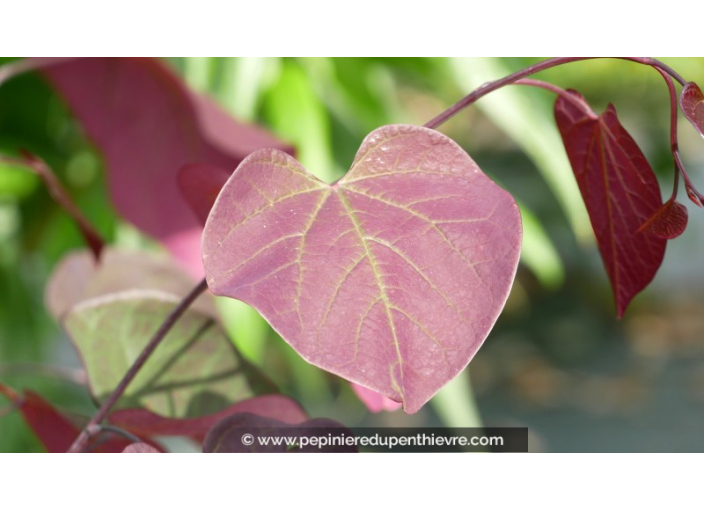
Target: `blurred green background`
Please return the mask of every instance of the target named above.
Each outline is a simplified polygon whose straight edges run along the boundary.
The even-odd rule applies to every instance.
[[[704,451],[704,276],[700,255],[704,246],[704,213],[687,201],[691,223],[683,236],[669,243],[665,262],[651,287],[634,301],[622,322],[615,319],[613,301],[582,202],[552,117],[553,96],[546,91],[511,86],[488,96],[439,128],[462,145],[490,176],[511,192],[521,204],[525,236],[519,275],[504,313],[468,370],[415,416],[401,412],[370,414],[342,380],[306,364],[248,306],[232,301],[220,301],[224,322],[237,347],[312,415],[334,418],[350,426],[367,425],[529,426],[532,451]],[[194,88],[208,93],[237,118],[264,126],[295,146],[302,164],[328,182],[343,175],[367,132],[389,123],[423,124],[479,85],[541,60],[537,58],[342,58],[171,58],[166,61]],[[80,235],[33,174],[0,163],[0,381],[17,389],[32,388],[68,412],[91,414],[94,408],[84,388],[66,379],[80,375],[80,366],[69,341],[43,308],[43,289],[52,268],[65,252],[82,246]],[[0,152],[11,155],[21,146],[47,159],[86,215],[111,243],[133,248],[155,249],[155,243],[118,219],[108,204],[101,158],[63,104],[40,77],[30,73],[0,85]],[[613,101],[623,123],[642,148],[669,194],[673,170],[669,150],[669,100],[665,83],[655,70],[623,61],[601,60],[570,64],[537,75],[560,86],[579,90],[598,112]],[[8,412],[6,400],[0,400],[0,451],[41,451],[41,446],[16,412]],[[704,142],[683,119],[680,123],[680,148],[693,180],[704,188]],[[662,58],[688,80],[704,83],[704,58]]]

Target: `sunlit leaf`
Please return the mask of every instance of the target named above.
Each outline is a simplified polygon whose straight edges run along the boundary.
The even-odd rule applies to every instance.
[[[300,445],[301,438],[327,438],[332,433],[345,432],[347,436],[352,436],[352,432],[339,423],[329,419],[315,419],[294,425],[287,424],[277,420],[263,417],[248,413],[239,413],[221,420],[206,436],[203,446],[203,453],[276,453],[299,452],[312,453],[323,452],[352,453],[357,451],[356,446],[328,446],[320,448],[316,445]]]
[[[414,126],[385,126],[371,133],[364,141],[349,173],[334,186],[319,181],[287,154],[274,150],[259,150],[244,161],[225,185],[207,221],[203,239],[204,264],[209,286],[214,293],[239,299],[255,307],[294,349],[309,362],[403,403],[406,412],[414,412],[470,362],[489,332],[504,305],[515,274],[521,243],[520,213],[512,197],[486,177],[465,152],[450,139],[434,131]]]
[[[236,402],[256,395],[275,391],[270,382],[240,356],[220,327],[209,315],[190,308],[178,321],[129,386],[119,403],[120,407],[142,407],[165,416],[183,418],[200,416],[221,411]],[[105,399],[114,389],[150,339],[179,301],[179,297],[154,291],[126,291],[82,302],[66,315],[65,327],[75,344],[86,368],[92,393],[99,401]]]
[[[658,182],[648,162],[633,139],[620,123],[612,104],[602,115],[596,115],[577,92],[570,92],[576,99],[576,103],[560,96],[555,105],[556,120],[595,233],[601,255],[615,296],[617,315],[621,317],[632,299],[650,283],[661,264],[664,256],[666,240],[640,230],[641,226],[649,220],[662,204]]]

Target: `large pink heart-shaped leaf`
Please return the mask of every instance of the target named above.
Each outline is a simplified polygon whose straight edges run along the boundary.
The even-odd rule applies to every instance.
[[[404,404],[405,411],[413,413],[468,364],[488,334],[505,303],[515,275],[521,243],[520,213],[514,199],[490,180],[454,141],[432,130],[414,126],[385,126],[371,133],[363,143],[349,173],[333,186],[319,181],[289,155],[269,148],[250,154],[229,179],[215,203],[204,230],[202,251],[208,284],[213,292],[242,300],[257,309],[293,348],[309,362]]]
[[[630,301],[650,283],[662,263],[666,245],[665,232],[655,235],[643,227],[663,205],[657,180],[647,160],[634,140],[621,124],[612,105],[601,115],[596,115],[578,92],[570,91],[575,101],[560,96],[555,105],[556,121],[590,218],[604,264],[609,277],[615,298],[618,317],[622,317]]]

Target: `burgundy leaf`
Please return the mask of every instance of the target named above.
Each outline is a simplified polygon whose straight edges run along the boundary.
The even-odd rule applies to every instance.
[[[230,178],[217,199],[203,233],[203,260],[209,287],[214,293],[239,299],[255,307],[294,349],[311,363],[404,404],[405,411],[413,413],[468,364],[488,334],[505,303],[515,275],[521,243],[520,213],[513,198],[489,179],[454,141],[435,131],[415,126],[385,126],[371,133],[363,143],[349,173],[333,186],[319,181],[290,156],[277,150],[260,150],[248,157]]]
[[[690,82],[684,87],[680,96],[680,106],[685,116],[703,137],[704,135],[704,95],[696,83]]]
[[[360,400],[371,412],[376,413],[383,411],[393,411],[398,410],[401,406],[401,404],[365,387],[355,383],[350,384],[354,392]]]
[[[252,151],[266,147],[275,147],[292,150],[258,127],[238,123],[207,98],[192,92],[160,60],[149,58],[84,58],[55,63],[44,68],[43,73],[67,102],[105,157],[108,169],[110,193],[117,210],[137,227],[163,241],[178,255],[185,258],[190,255],[191,242],[199,236],[200,228],[192,212],[185,207],[176,185],[176,174],[183,165],[199,162],[212,164],[231,171]]]
[[[150,252],[135,252],[106,247],[98,263],[89,251],[81,250],[70,253],[63,258],[53,270],[45,291],[45,300],[47,308],[56,319],[61,319],[73,307],[83,301],[98,297],[129,290],[158,290],[178,296],[186,295],[193,287],[195,282],[182,268],[166,257]],[[202,313],[215,317],[217,313],[211,294],[204,294],[195,301],[192,307]]]
[[[221,168],[212,165],[202,164],[192,164],[181,168],[178,174],[178,186],[181,193],[184,198],[196,215],[203,226],[220,191],[229,177],[231,173]]]
[[[663,260],[667,240],[639,230],[663,204],[657,180],[648,162],[633,139],[620,123],[612,104],[600,117],[594,113],[578,93],[569,91],[581,100],[581,107],[563,97],[558,98],[555,107],[556,121],[590,218],[602,258],[614,292],[618,318],[622,317],[630,301],[652,280]]]
[[[664,239],[673,239],[681,235],[684,231],[688,222],[688,213],[685,206],[673,200],[669,200],[660,207],[646,223],[641,226],[640,230]]]
[[[6,386],[0,383],[0,392],[17,405],[25,421],[49,453],[62,453],[67,451],[80,432],[79,427],[70,420],[42,397],[29,390],[25,390],[23,396]],[[113,437],[106,439],[98,436],[91,439],[87,450],[97,452],[120,452],[131,442],[127,439],[119,437]]]
[[[115,411],[109,417],[110,423],[142,437],[161,436],[187,436],[201,443],[210,429],[223,419],[237,413],[248,413],[290,424],[301,423],[309,418],[297,403],[288,397],[273,394],[257,397],[237,403],[218,413],[193,419],[177,419],[160,416],[145,409],[128,409]]]
[[[123,450],[122,453],[161,453],[159,450],[150,445],[146,443],[132,443]]]
[[[357,452],[356,446],[329,446],[321,448],[310,444],[302,445],[300,441],[304,438],[328,438],[333,434],[343,433],[347,436],[353,436],[352,432],[337,422],[327,419],[315,419],[294,425],[287,424],[274,419],[259,416],[247,413],[238,413],[221,420],[206,436],[203,446],[203,453],[243,453],[332,452]]]

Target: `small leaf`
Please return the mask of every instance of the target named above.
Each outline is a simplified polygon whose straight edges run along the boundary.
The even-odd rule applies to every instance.
[[[152,446],[148,444],[144,443],[132,443],[123,450],[122,453],[162,453]]]
[[[194,286],[194,280],[171,260],[158,254],[149,252],[135,252],[106,247],[103,251],[100,262],[96,261],[92,254],[87,250],[79,250],[66,255],[57,265],[51,275],[45,291],[45,300],[47,308],[54,317],[60,320],[73,307],[79,303],[86,300],[128,290],[157,290],[179,296],[186,295]],[[211,294],[203,294],[191,305],[196,310],[215,317],[217,313]]]
[[[124,409],[113,412],[109,417],[110,423],[142,437],[163,436],[188,436],[200,443],[202,443],[208,431],[224,418],[237,413],[248,413],[290,424],[296,424],[305,421],[308,417],[299,404],[289,398],[282,395],[264,395],[237,403],[217,413],[197,418],[185,419],[168,418],[153,413],[144,409]]]
[[[355,383],[351,383],[350,385],[355,394],[366,407],[370,411],[373,413],[378,413],[382,411],[394,411],[399,409],[402,405],[374,391]]]
[[[639,230],[643,231],[664,239],[673,239],[681,235],[686,228],[688,221],[688,213],[685,206],[673,200],[669,200],[661,207],[654,214]]]
[[[212,210],[203,234],[203,259],[209,287],[214,293],[239,299],[253,306],[299,354],[311,363],[404,404],[405,411],[413,413],[468,364],[488,334],[505,303],[515,275],[521,243],[520,215],[514,199],[490,180],[454,141],[435,131],[415,126],[385,126],[371,133],[364,141],[349,173],[333,186],[319,181],[289,155],[268,148],[251,154],[227,181]]]
[[[680,96],[680,106],[685,116],[702,136],[704,136],[704,95],[696,83],[690,82],[685,85]]]
[[[346,436],[353,436],[352,432],[337,422],[327,419],[315,419],[294,425],[287,424],[274,419],[259,416],[247,413],[239,413],[221,420],[206,436],[203,446],[203,453],[276,453],[299,452],[303,453],[334,452],[338,453],[347,452],[352,453],[358,451],[355,446],[337,446],[330,445],[320,448],[312,444],[300,445],[301,438],[327,438],[332,434],[344,432]]]
[[[574,91],[570,91],[579,101],[579,105],[563,97],[558,98],[555,107],[556,121],[590,218],[604,264],[614,293],[618,318],[622,317],[631,300],[650,283],[660,266],[664,256],[666,240],[638,230],[662,205],[658,182],[649,164],[633,139],[620,123],[612,104],[599,117],[587,107],[583,97]]]
[[[232,170],[252,151],[266,146],[292,150],[259,127],[238,123],[206,97],[193,92],[159,60],[150,58],[83,58],[57,62],[47,61],[42,71],[54,87],[67,102],[89,135],[104,155],[108,171],[110,193],[117,211],[140,229],[163,241],[183,257],[188,257],[181,238],[186,233],[199,227],[193,213],[185,206],[176,184],[177,171],[184,165],[201,162]]]
[[[143,407],[165,416],[181,418],[200,416],[220,411],[235,402],[263,393],[270,393],[276,391],[270,382],[252,366],[242,359],[220,327],[210,316],[190,308],[178,321],[127,389],[118,407]],[[126,291],[82,302],[65,316],[65,327],[75,344],[87,370],[91,391],[98,400],[103,401],[114,389],[150,339],[179,301],[178,297],[155,291]]]

